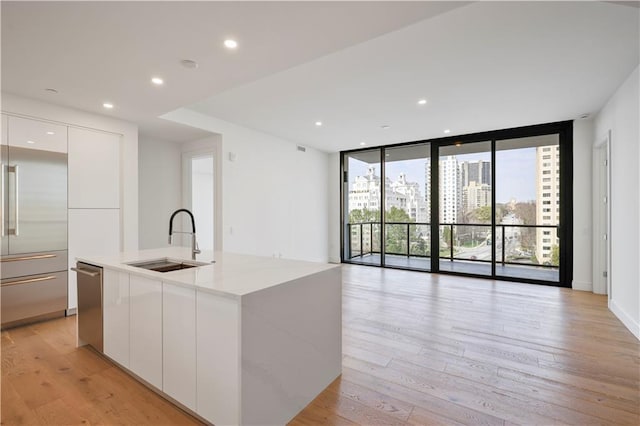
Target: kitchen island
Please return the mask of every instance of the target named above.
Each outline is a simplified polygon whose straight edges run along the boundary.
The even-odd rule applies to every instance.
[[[143,382],[206,421],[217,425],[254,424],[284,424],[291,419],[341,373],[341,270],[335,265],[207,251],[196,257],[201,266],[165,272],[144,269],[131,264],[165,258],[190,262],[191,250],[181,248],[170,248],[123,253],[114,257],[79,257],[78,260],[103,268],[103,314],[104,354]]]

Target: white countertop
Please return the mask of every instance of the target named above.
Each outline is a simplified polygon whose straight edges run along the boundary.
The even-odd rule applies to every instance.
[[[79,256],[77,260],[83,262],[148,278],[188,287],[193,287],[224,296],[236,298],[277,285],[340,266],[332,264],[254,256],[221,252],[204,251],[196,257],[196,261],[212,263],[204,266],[162,273],[128,265],[127,263],[165,258],[187,261],[191,261],[191,248],[172,247],[168,248],[123,252],[115,256]]]

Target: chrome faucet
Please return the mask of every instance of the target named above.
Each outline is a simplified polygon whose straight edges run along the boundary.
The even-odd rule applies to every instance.
[[[194,216],[189,210],[185,209],[178,209],[171,215],[169,223],[169,244],[172,244],[172,237],[173,233],[177,233],[188,234],[192,235],[192,260],[196,260],[196,254],[201,253],[196,240],[196,233]],[[173,220],[176,215],[181,212],[185,212],[190,216],[192,227],[192,232],[185,232],[173,231]]]

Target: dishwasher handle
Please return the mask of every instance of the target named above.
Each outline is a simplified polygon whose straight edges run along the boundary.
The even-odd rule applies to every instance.
[[[80,274],[86,275],[92,277],[96,277],[100,275],[102,273],[100,272],[93,272],[79,268],[75,267],[72,267],[71,270],[76,272]]]

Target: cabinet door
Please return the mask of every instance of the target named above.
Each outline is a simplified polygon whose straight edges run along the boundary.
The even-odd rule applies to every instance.
[[[238,301],[204,292],[198,290],[197,295],[197,399],[197,408],[196,412],[211,423],[223,425],[240,424],[240,310]]]
[[[130,274],[130,370],[148,383],[160,390],[162,389],[162,282],[136,276]]]
[[[69,167],[69,208],[120,208],[120,135],[80,129],[70,127],[69,132],[69,151],[68,155]]]
[[[69,209],[68,214],[69,244],[69,267],[75,266],[76,256],[111,255],[119,254],[120,246],[120,213],[118,209]],[[77,308],[77,278],[75,273],[69,275],[69,309]]]
[[[163,282],[163,391],[170,396],[194,411],[196,410],[196,310],[195,290],[174,285]]]
[[[103,305],[104,353],[109,357],[124,367],[129,368],[130,334],[130,321],[129,317],[130,313],[129,292],[129,274],[108,269],[104,269],[103,282]]]

